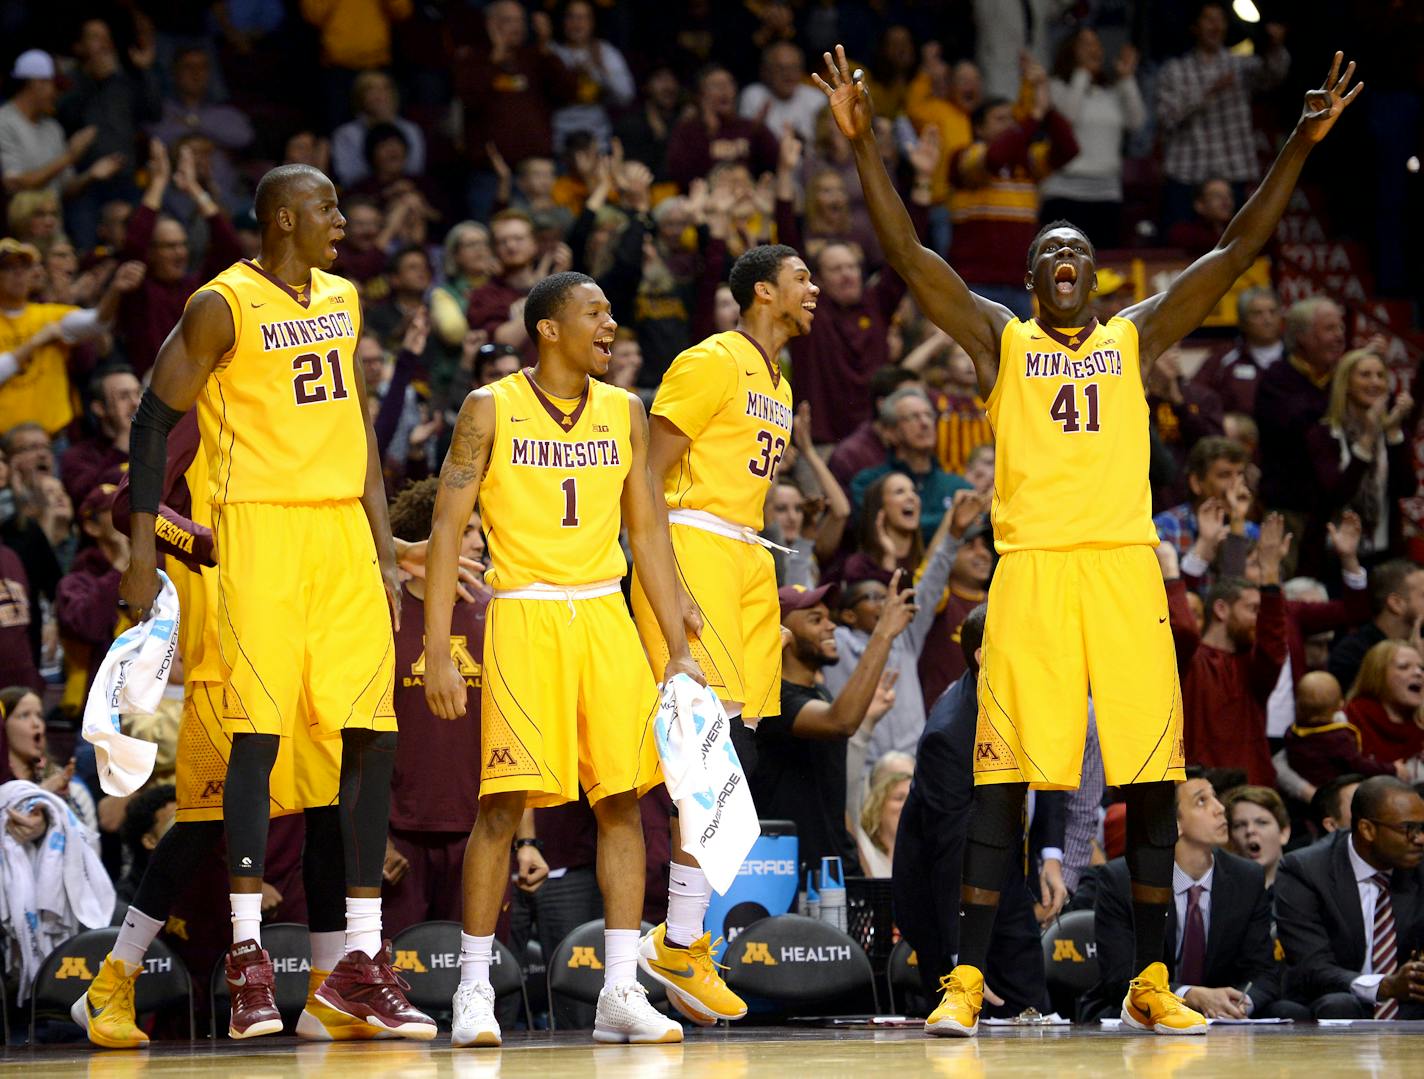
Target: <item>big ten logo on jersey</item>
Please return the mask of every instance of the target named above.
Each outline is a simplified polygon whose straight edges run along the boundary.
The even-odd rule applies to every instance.
[[[748,462],[748,471],[760,478],[767,478],[774,475],[786,448],[792,425],[792,411],[786,404],[764,393],[748,389],[745,413],[750,418],[774,424],[780,429],[780,434],[762,427],[756,434],[756,454]]]
[[[778,964],[778,960],[772,956],[766,942],[752,941],[746,941],[742,957],[742,963],[759,963],[770,966]]]
[[[603,964],[598,958],[595,947],[590,946],[574,946],[567,964],[568,969],[576,969],[582,967],[587,967],[593,970],[603,970]]]
[[[482,668],[471,652],[466,635],[451,635],[451,657],[457,669],[469,688],[480,688],[482,684]],[[402,676],[402,687],[407,688],[423,686],[423,678],[426,672],[426,654],[423,647],[421,654],[411,665],[409,675]]]

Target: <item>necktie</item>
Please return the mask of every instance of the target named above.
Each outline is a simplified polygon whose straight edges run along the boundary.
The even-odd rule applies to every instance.
[[[1203,914],[1200,903],[1204,888],[1200,885],[1191,885],[1188,891],[1188,901],[1181,953],[1176,979],[1180,984],[1193,985],[1202,985],[1205,971],[1206,937]]]
[[[1397,939],[1390,892],[1390,879],[1388,874],[1381,872],[1375,874],[1372,880],[1378,890],[1375,909],[1371,948],[1372,974],[1387,975],[1397,971]],[[1376,1003],[1373,1016],[1377,1019],[1391,1019],[1396,1017],[1398,1010],[1398,1002],[1392,999]]]

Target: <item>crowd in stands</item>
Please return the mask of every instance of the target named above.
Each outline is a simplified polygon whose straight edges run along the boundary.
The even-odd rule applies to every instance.
[[[915,821],[911,859],[950,858],[936,833],[958,794],[920,790],[915,758],[927,729],[950,740],[977,668],[969,627],[993,576],[994,438],[969,356],[922,315],[879,249],[849,150],[808,75],[841,40],[873,90],[880,149],[920,235],[979,293],[1031,318],[1023,256],[1040,224],[1062,216],[1084,227],[1100,253],[1096,317],[1105,322],[1155,285],[1126,268],[1145,253],[1178,269],[1214,245],[1336,45],[1278,3],[1286,23],[1241,24],[1223,3],[725,0],[659,5],[598,0],[330,0],[52,5],[0,1],[6,43],[0,145],[6,235],[0,241],[0,770],[0,882],[61,829],[102,857],[111,891],[58,898],[72,932],[123,908],[172,812],[181,670],[160,715],[132,721],[161,747],[152,787],[130,799],[105,797],[77,725],[94,672],[125,620],[115,603],[129,542],[112,511],[146,374],[192,293],[221,268],[258,251],[252,189],[273,164],[306,162],[334,177],[348,224],[334,270],[358,283],[364,314],[359,348],[398,538],[422,541],[455,413],[466,394],[534,362],[521,308],[536,280],[570,268],[595,277],[620,324],[607,379],[652,401],[672,359],[705,336],[737,325],[726,272],[749,246],[787,242],[803,253],[822,291],[812,330],[780,356],[797,399],[795,430],[767,502],[765,535],[776,544],[784,645],[783,714],[761,721],[749,777],[761,816],[795,821],[805,866],[838,854],[850,875],[892,876],[901,819]],[[1397,999],[1366,953],[1373,911],[1393,893],[1401,946],[1424,943],[1424,835],[1424,546],[1418,512],[1421,340],[1411,327],[1368,322],[1360,295],[1271,287],[1281,260],[1239,288],[1219,321],[1164,355],[1147,377],[1158,550],[1181,673],[1186,759],[1200,770],[1180,788],[1175,979],[1209,1015],[1374,1015]],[[425,918],[459,918],[459,857],[477,805],[478,725],[446,731],[423,711],[419,629],[398,639],[397,705],[402,732],[387,869],[387,935]],[[1424,16],[1407,6],[1355,2],[1339,27],[1370,85],[1355,123],[1398,174],[1338,180],[1308,171],[1301,199],[1342,223],[1369,254],[1380,296],[1409,296],[1402,164],[1412,144],[1371,96],[1419,112],[1423,79],[1398,56],[1424,55]],[[1067,903],[1097,909],[1105,1007],[1121,997],[1131,950],[1121,817],[1088,740],[1083,789],[1066,797],[1055,841],[1033,846],[1031,916],[1044,924]],[[520,848],[507,933],[550,942],[598,911],[592,815],[584,802],[535,813],[537,845]],[[275,920],[303,920],[299,817],[274,822],[265,911]],[[169,922],[169,936],[206,972],[224,946],[227,925],[199,895]],[[650,922],[666,902],[668,801],[646,797]],[[35,944],[5,882],[5,978],[23,984]],[[486,596],[475,589],[462,606],[471,678],[477,680]],[[417,797],[437,758],[469,762],[445,800]],[[449,851],[446,875],[409,874],[427,832]],[[1343,923],[1331,895],[1357,882],[1365,921]],[[419,608],[421,566],[410,561],[407,604]],[[221,894],[222,861],[193,884]],[[463,553],[484,550],[476,515]]]

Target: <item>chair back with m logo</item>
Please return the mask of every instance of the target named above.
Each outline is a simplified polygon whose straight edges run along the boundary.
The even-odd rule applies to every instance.
[[[275,977],[274,997],[283,1021],[284,1033],[292,1033],[307,1000],[310,966],[310,939],[308,927],[297,923],[283,922],[264,925],[261,931],[261,945],[268,953],[273,964]],[[214,1036],[221,1036],[229,1021],[231,1002],[226,979],[224,954],[211,973],[210,992]]]
[[[119,927],[104,927],[83,932],[60,945],[42,961],[31,992],[29,1028],[29,1041],[34,1042],[36,1021],[40,1018],[69,1018],[70,1007],[86,992],[118,937]],[[146,954],[144,973],[138,977],[135,988],[135,1010],[139,1017],[180,1009],[185,1011],[190,1040],[194,1035],[191,980],[184,962],[161,940],[155,940]]]
[[[1048,991],[1055,1009],[1062,1015],[1073,1016],[1077,1001],[1100,980],[1095,935],[1094,914],[1092,910],[1077,910],[1064,914],[1053,922],[1043,934],[1042,941]]]
[[[725,956],[728,964],[727,983],[735,991],[772,1002],[779,1009],[795,1010],[813,1003],[833,1006],[852,1003],[861,1012],[868,1006],[878,1013],[878,996],[870,961],[856,940],[832,925],[797,915],[787,914],[763,919],[750,925],[729,945]]]
[[[590,1005],[596,1004],[603,985],[604,971],[604,920],[596,919],[584,923],[573,930],[560,942],[547,962],[550,1026],[555,1026],[555,996],[562,996]],[[647,988],[650,1001],[661,1010],[666,1011],[666,994],[662,986],[639,970],[637,975],[639,982]],[[652,927],[643,923],[641,931],[647,933]]]
[[[394,968],[411,987],[407,995],[410,1002],[433,1017],[442,1030],[449,1030],[452,1000],[459,983],[460,923],[442,920],[421,923],[407,928],[393,940]],[[532,1023],[523,974],[513,953],[497,939],[493,944],[490,981],[499,1002],[516,997],[531,1028]]]

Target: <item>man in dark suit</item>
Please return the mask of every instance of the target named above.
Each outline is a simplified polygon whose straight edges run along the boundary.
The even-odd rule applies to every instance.
[[[895,917],[902,934],[914,947],[926,996],[933,1001],[939,998],[941,978],[952,970],[959,947],[959,899],[965,841],[973,791],[973,755],[978,712],[976,687],[986,606],[982,603],[970,612],[961,628],[961,642],[968,670],[935,702],[918,746],[914,779],[902,812],[896,839],[892,880]],[[1016,858],[1004,886],[991,940],[986,975],[987,1015],[1013,1016],[1030,1007],[1044,1009],[1046,1002],[1046,978],[1038,922],[1057,915],[1066,898],[1061,869],[1067,797],[1061,792],[1037,792],[1028,848],[1037,854],[1039,886],[1032,890],[1025,879],[1023,861]]]
[[[1369,777],[1358,786],[1351,803],[1351,827],[1284,858],[1278,871],[1276,902],[1278,932],[1290,969],[1292,995],[1310,1004],[1315,1018],[1424,1019],[1424,963],[1413,957],[1424,942],[1424,800],[1410,786],[1391,776]]]
[[[1163,960],[1174,993],[1207,1018],[1309,1018],[1307,1011],[1280,999],[1282,979],[1271,936],[1271,910],[1261,866],[1222,850],[1229,836],[1224,808],[1199,768],[1188,768],[1186,781],[1176,788],[1178,839],[1174,849],[1173,904],[1169,911]],[[1116,1018],[1135,970],[1130,885],[1125,859],[1117,858],[1100,870],[1094,920],[1101,979],[1082,1001],[1080,1019]]]

